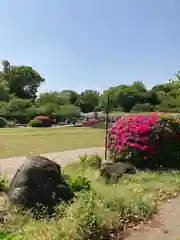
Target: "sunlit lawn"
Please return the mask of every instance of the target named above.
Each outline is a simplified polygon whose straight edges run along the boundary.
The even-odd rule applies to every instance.
[[[60,128],[44,128],[38,129],[28,128],[6,129],[0,129],[0,157],[21,156],[29,154],[36,154],[40,153],[55,152],[74,149],[83,148],[88,148],[96,146],[103,146],[105,133],[103,129],[81,128],[64,127]]]

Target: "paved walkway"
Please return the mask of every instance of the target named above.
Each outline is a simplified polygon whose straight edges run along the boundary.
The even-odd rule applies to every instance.
[[[62,166],[74,161],[78,159],[78,156],[86,154],[94,154],[96,153],[103,156],[104,152],[104,148],[102,147],[95,147],[91,148],[85,149],[80,149],[68,151],[54,153],[50,153],[40,154],[56,162]],[[0,158],[0,172],[5,173],[5,174],[8,178],[12,178],[16,171],[22,164],[26,157],[27,156],[15,156],[17,157],[4,158]]]

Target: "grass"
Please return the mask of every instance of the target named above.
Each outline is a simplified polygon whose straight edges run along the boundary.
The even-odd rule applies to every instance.
[[[82,169],[81,163],[74,163],[64,168],[64,173],[69,175],[73,179],[82,174],[91,180],[92,191],[81,192],[77,195],[76,199],[72,205],[68,206],[62,205],[57,210],[59,213],[55,220],[50,220],[47,224],[47,220],[41,220],[37,221],[33,220],[28,216],[20,216],[15,214],[10,217],[5,225],[0,226],[1,228],[6,230],[13,229],[20,231],[17,239],[25,239],[30,240],[34,239],[38,240],[42,239],[49,240],[62,240],[101,239],[109,239],[109,234],[120,237],[123,228],[140,221],[148,220],[157,209],[157,205],[168,197],[174,196],[179,192],[180,186],[180,172],[156,172],[152,173],[144,172],[140,172],[134,175],[125,175],[117,185],[107,185],[101,180],[97,178],[97,170],[94,170],[87,165]]]
[[[51,152],[56,152],[81,148],[88,148],[96,146],[103,146],[105,134],[104,130],[98,129],[86,128],[82,128],[63,127],[61,128],[44,128],[38,129],[28,128],[6,129],[0,129],[0,157],[22,156],[30,154],[37,154]]]

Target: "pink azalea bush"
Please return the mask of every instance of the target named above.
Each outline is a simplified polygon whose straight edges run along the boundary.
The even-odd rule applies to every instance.
[[[178,120],[167,115],[160,113],[152,113],[150,114],[138,114],[126,115],[116,121],[112,128],[109,130],[108,141],[108,147],[111,158],[115,161],[129,161],[138,166],[154,165],[159,165],[163,166],[168,165],[167,162],[170,162],[176,165],[178,158],[180,164],[180,124]]]

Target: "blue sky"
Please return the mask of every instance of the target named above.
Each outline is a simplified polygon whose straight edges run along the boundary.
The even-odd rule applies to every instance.
[[[143,80],[149,88],[154,84],[167,81],[180,67],[180,34],[179,30],[180,18],[179,10],[180,6],[180,0],[66,0],[0,0],[0,7],[1,11],[0,20],[0,31],[1,35],[0,48],[0,59],[8,59],[13,65],[30,65],[40,73],[46,79],[46,83],[40,88],[40,91],[71,89],[78,91],[82,91],[85,89],[93,89],[102,90],[114,85],[125,84],[129,84],[136,80]]]

